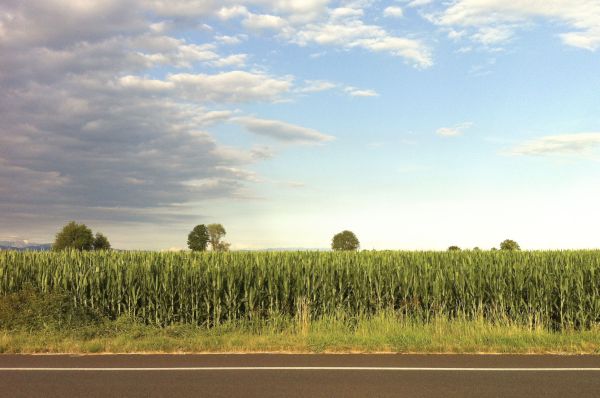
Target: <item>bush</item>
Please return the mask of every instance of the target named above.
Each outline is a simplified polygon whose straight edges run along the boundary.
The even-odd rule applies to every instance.
[[[92,309],[75,305],[71,297],[61,292],[42,293],[28,286],[17,292],[0,296],[0,329],[9,330],[22,330],[29,331],[69,329],[99,324],[104,320],[101,313]]]

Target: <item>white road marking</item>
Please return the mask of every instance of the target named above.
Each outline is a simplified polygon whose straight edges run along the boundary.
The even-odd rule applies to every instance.
[[[277,367],[271,367],[268,366],[264,367],[0,367],[0,372],[5,371],[39,371],[90,372],[99,371],[103,372],[110,371],[287,371],[291,370],[298,371],[432,371],[471,372],[579,372],[583,371],[598,372],[600,368],[594,368],[590,367],[578,368],[571,367],[565,368],[552,368],[548,367],[534,368],[499,368],[485,367],[481,368],[473,367],[328,367],[324,366],[318,367],[303,366]]]

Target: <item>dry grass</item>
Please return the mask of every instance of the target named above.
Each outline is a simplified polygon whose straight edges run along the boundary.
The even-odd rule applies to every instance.
[[[24,331],[0,331],[0,352],[9,353],[131,353],[272,352],[307,353],[331,352],[340,353],[354,352],[447,353],[534,353],[589,354],[600,353],[600,330],[550,332],[543,329],[531,329],[522,326],[489,324],[483,321],[450,321],[441,319],[419,324],[387,315],[380,315],[373,318],[349,321],[331,318],[309,323],[292,320],[276,323],[264,323],[260,325],[230,323],[209,329],[185,325],[176,325],[163,328],[142,325],[126,320],[108,322],[99,328],[64,331],[48,330],[36,332]]]

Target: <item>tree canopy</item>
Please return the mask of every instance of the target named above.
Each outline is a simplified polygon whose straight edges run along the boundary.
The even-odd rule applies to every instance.
[[[194,227],[192,231],[189,233],[187,243],[189,248],[193,251],[205,251],[207,248],[209,240],[209,235],[207,227],[203,223]]]
[[[507,239],[502,242],[501,241],[500,248],[502,250],[513,251],[520,250],[520,248],[519,244],[515,241],[510,239]]]
[[[67,249],[86,250],[92,250],[94,246],[94,237],[90,228],[89,228],[84,224],[78,224],[74,221],[71,221],[63,227],[61,231],[57,233],[53,246],[53,250],[63,250]]]
[[[448,247],[448,251],[461,251],[460,247],[455,245],[451,245],[453,246]]]
[[[331,245],[332,250],[337,251],[347,251],[358,250],[360,246],[359,240],[354,233],[348,230],[346,230],[334,235]]]
[[[228,251],[230,244],[221,240],[226,235],[226,231],[222,224],[208,224],[207,228],[209,236],[209,240],[211,247],[213,251]]]
[[[105,236],[101,233],[97,232],[94,238],[93,247],[94,250],[110,250],[111,248],[110,242],[108,240],[106,236]]]

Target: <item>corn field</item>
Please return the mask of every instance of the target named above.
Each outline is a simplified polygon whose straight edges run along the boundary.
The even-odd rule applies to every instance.
[[[149,252],[23,252],[0,251],[0,294],[11,293],[29,285],[43,292],[58,290],[66,291],[76,304],[99,309],[112,318],[127,315],[155,325],[186,323],[208,326],[234,320],[261,320],[276,315],[314,319],[329,315],[368,316],[381,311],[393,311],[399,315],[427,321],[436,317],[483,319],[495,322],[511,322],[556,330],[570,328],[585,329],[600,323],[600,251],[496,252],[400,252],[392,251],[352,253],[306,252],[159,253]]]

